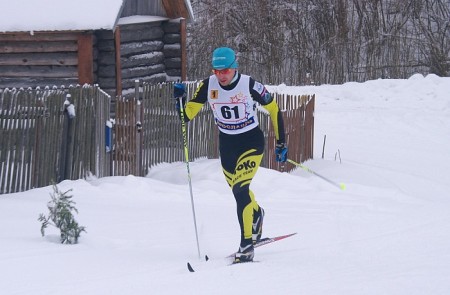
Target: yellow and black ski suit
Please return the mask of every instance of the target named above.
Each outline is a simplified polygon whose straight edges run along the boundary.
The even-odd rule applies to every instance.
[[[219,129],[219,149],[222,168],[227,182],[232,190],[237,204],[237,213],[241,231],[241,243],[252,238],[252,227],[254,211],[258,211],[259,207],[250,188],[250,184],[260,165],[263,156],[264,146],[264,136],[258,125],[258,120],[256,114],[256,103],[260,104],[269,112],[275,132],[277,143],[285,143],[284,125],[280,110],[270,94],[264,86],[249,76],[236,72],[237,78],[229,86],[221,86],[214,75],[202,81],[191,99],[185,106],[185,122],[192,120],[208,100],[213,111],[216,124]]]

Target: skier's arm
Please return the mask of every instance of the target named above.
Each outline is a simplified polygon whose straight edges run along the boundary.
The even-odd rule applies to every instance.
[[[278,107],[274,99],[268,104],[263,106],[269,113],[275,132],[277,143],[285,143],[285,139],[284,122],[282,118],[281,112]]]
[[[185,121],[187,122],[191,120],[196,116],[203,106],[207,100],[207,92],[209,81],[209,79],[205,79],[200,83],[191,100],[188,101],[185,106]]]
[[[273,97],[261,83],[254,81],[251,77],[250,82],[250,92],[254,100],[261,104],[265,109],[269,112],[272,124],[274,128],[277,143],[285,143],[285,137],[284,122],[281,113],[277,104]]]

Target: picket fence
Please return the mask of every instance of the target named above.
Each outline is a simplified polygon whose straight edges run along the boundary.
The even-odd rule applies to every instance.
[[[90,85],[40,89],[0,89],[0,194],[18,192],[49,185],[67,179],[75,180],[93,175],[97,177],[129,175],[145,176],[151,167],[164,162],[184,161],[183,139],[180,120],[172,98],[173,82],[154,85],[136,82],[134,96],[127,95],[116,99],[113,112],[111,112],[111,97],[95,85]],[[302,162],[313,157],[314,119],[314,95],[285,95],[273,93],[283,113],[290,158],[298,162]],[[207,103],[195,119],[187,124],[188,147],[190,160],[201,158],[218,158],[218,132]],[[269,116],[262,111],[258,113],[260,124],[266,138],[265,155],[261,166],[282,171],[289,171],[295,168],[290,164],[281,165],[274,160],[275,138]],[[198,82],[189,82],[186,86],[189,98],[193,94],[198,86]]]

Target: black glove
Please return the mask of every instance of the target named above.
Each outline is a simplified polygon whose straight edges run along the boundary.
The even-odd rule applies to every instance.
[[[276,146],[275,150],[276,160],[278,162],[283,162],[283,163],[287,161],[287,155],[288,149],[285,143],[277,143]]]

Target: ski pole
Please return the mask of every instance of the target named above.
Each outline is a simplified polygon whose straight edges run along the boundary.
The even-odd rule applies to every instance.
[[[345,190],[346,188],[345,184],[343,183],[337,183],[315,172],[309,168],[305,166],[290,159],[289,159],[286,161],[296,166],[301,168],[306,171],[315,175],[333,185],[341,189],[341,190]]]
[[[198,254],[200,260],[201,258],[199,242],[195,210],[194,201],[192,187],[190,170],[189,161],[189,154],[188,147],[187,134],[185,120],[184,108],[183,104],[182,97],[179,97],[180,110],[181,118],[182,129],[183,139],[184,149],[185,159],[187,170],[188,181],[189,185],[191,202],[195,231],[197,246]]]

